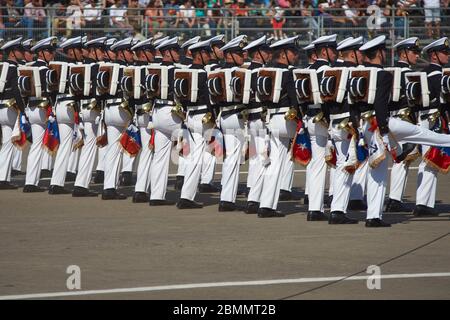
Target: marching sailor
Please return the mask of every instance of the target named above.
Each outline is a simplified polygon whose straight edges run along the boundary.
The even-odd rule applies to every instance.
[[[105,113],[104,116],[107,129],[108,144],[104,160],[105,171],[104,182],[104,189],[102,195],[102,200],[120,200],[127,199],[125,195],[121,194],[116,191],[119,181],[119,169],[123,159],[123,151],[120,145],[120,139],[124,129],[126,128],[133,117],[133,113],[124,95],[123,91],[118,88],[117,92],[114,96],[110,95],[106,101]],[[133,59],[133,54],[130,49],[134,44],[133,38],[128,38],[115,42],[111,47],[111,51],[115,51],[117,63],[124,67],[127,63],[132,63]],[[123,69],[120,68],[118,79],[121,80],[123,73]]]
[[[43,96],[39,98],[35,97],[30,97],[25,111],[31,124],[32,142],[29,152],[27,162],[25,185],[23,189],[24,193],[35,192],[41,192],[46,191],[38,186],[42,167],[42,162],[45,154],[48,154],[43,147],[43,139],[46,128],[47,114],[47,108],[55,102],[55,95],[48,92],[46,84],[46,75],[48,70],[48,63],[54,60],[57,41],[57,37],[48,37],[36,43],[30,50],[37,55],[37,60],[29,65],[35,67],[39,67],[40,80],[43,85]]]
[[[408,143],[421,144],[429,146],[450,147],[450,135],[435,133],[425,127],[415,125],[394,117],[389,117],[389,110],[387,108],[392,90],[393,79],[392,74],[382,68],[386,58],[385,45],[386,37],[382,35],[368,42],[359,48],[365,54],[365,67],[377,68],[376,93],[374,103],[365,105],[362,109],[364,121],[364,138],[369,148],[369,161],[373,154],[377,156],[376,162],[373,162],[369,169],[367,187],[367,197],[368,203],[366,227],[390,227],[390,224],[383,221],[382,216],[386,185],[387,185],[388,163],[387,159],[385,155],[378,157],[379,150],[387,150],[391,151],[398,147],[400,143]],[[445,42],[443,41],[438,50],[446,50]],[[374,130],[373,116],[376,118],[376,129]],[[443,55],[447,56],[447,52]]]
[[[27,39],[29,40],[22,41],[22,48],[23,58],[19,60],[18,61],[19,65],[25,65],[34,61],[34,56],[32,52],[30,51],[31,47],[35,44],[33,39]],[[22,174],[22,149],[20,148],[14,148],[13,151],[13,157],[12,170],[11,174],[12,176]],[[24,104],[26,104],[25,97],[22,97],[24,101]]]
[[[333,181],[333,196],[330,209],[329,224],[353,224],[358,223],[358,220],[351,219],[346,215],[354,171],[350,169],[351,171],[346,170],[348,165],[353,166],[347,162],[347,157],[349,152],[351,139],[358,126],[359,116],[354,117],[353,106],[349,107],[347,97],[344,97],[343,103],[334,102],[329,105],[330,119],[330,135],[336,150],[337,161]],[[337,50],[343,59],[334,65],[342,67],[356,67],[362,60],[362,56],[358,49],[363,43],[363,37],[359,37],[355,39],[350,38],[343,41],[338,45]]]
[[[191,65],[193,60],[191,51],[187,48],[192,45],[200,41],[200,35],[190,39],[185,42],[181,45],[181,49],[184,55],[181,55],[180,60],[180,64],[181,68],[187,68]],[[176,176],[175,186],[175,190],[181,190],[183,185],[184,180],[186,160],[181,153],[178,158],[178,168]],[[181,130],[186,130],[184,122]]]
[[[11,173],[14,157],[14,151],[19,149],[13,144],[13,134],[14,128],[18,123],[18,119],[20,112],[24,112],[25,106],[18,85],[18,74],[17,70],[19,61],[23,59],[21,38],[5,42],[0,49],[6,56],[6,62],[9,66],[7,72],[6,77],[0,81],[0,128],[1,132],[0,137],[0,190],[9,189],[17,189],[18,187],[10,183],[11,177]],[[2,69],[6,67],[4,62],[4,65]]]
[[[150,146],[150,142],[152,133],[151,122],[151,114],[153,105],[153,101],[144,96],[144,97],[134,100],[137,122],[141,137],[142,147],[137,168],[137,178],[135,186],[135,190],[132,201],[135,203],[144,203],[149,201],[150,170],[153,159],[153,151]],[[131,48],[135,55],[135,66],[145,66],[154,62],[155,49],[152,38],[139,42]]]
[[[178,209],[202,208],[203,205],[194,201],[201,174],[203,156],[206,146],[206,134],[212,130],[213,126],[212,122],[206,120],[208,116],[212,116],[212,109],[210,105],[209,96],[206,94],[200,94],[196,101],[191,101],[186,104],[187,112],[186,125],[188,129],[188,133],[186,138],[189,145],[189,153],[186,159],[184,182],[181,191],[180,199],[177,204]],[[193,56],[193,61],[189,69],[200,70],[198,76],[198,92],[203,93],[208,92],[206,71],[204,71],[204,67],[209,63],[211,56],[211,47],[209,39],[191,45],[189,48]]]
[[[297,121],[300,114],[298,107],[297,95],[294,85],[293,73],[289,70],[289,66],[295,65],[299,57],[300,44],[298,36],[294,36],[286,39],[280,40],[270,45],[273,56],[271,67],[282,71],[281,77],[280,94],[279,102],[268,101],[267,105],[269,120],[268,128],[270,133],[270,163],[265,174],[260,197],[260,207],[258,210],[258,217],[262,218],[279,217],[285,217],[283,213],[276,211],[279,199],[279,195],[283,178],[282,173],[285,167],[290,144],[296,133]],[[269,88],[266,81],[260,81],[264,77],[259,77],[257,86],[258,93],[271,91],[276,88]]]
[[[235,203],[238,190],[239,174],[239,170],[241,162],[242,151],[245,138],[244,132],[245,126],[245,119],[241,113],[244,109],[244,105],[237,105],[233,102],[228,103],[220,103],[219,124],[221,130],[223,134],[225,149],[224,161],[222,167],[222,177],[221,181],[222,187],[220,197],[219,208],[219,212],[239,210]],[[232,69],[241,66],[244,62],[244,53],[243,49],[247,44],[246,36],[239,36],[226,44],[221,49],[224,54],[226,61],[222,69]]]
[[[265,111],[261,103],[256,102],[255,97],[257,77],[257,72],[253,72],[251,80],[251,93],[250,101],[247,106],[248,114],[247,124],[250,137],[250,142],[249,146],[250,150],[254,150],[254,154],[250,155],[247,181],[247,185],[249,191],[245,213],[256,213],[259,208],[261,191],[263,186],[264,177],[267,167],[266,140],[267,130],[263,116]],[[266,65],[272,58],[271,39],[263,36],[246,45],[243,50],[247,51],[251,59],[249,70],[256,70]]]
[[[405,73],[412,71],[411,67],[416,65],[420,52],[420,50],[417,37],[412,37],[399,42],[392,47],[396,49],[398,60],[394,66],[400,68],[401,68],[401,81],[400,85],[401,89],[400,97],[398,102],[391,102],[389,108],[391,115],[405,121],[416,123],[416,120],[412,109],[408,106],[408,102],[405,93],[406,82]],[[389,197],[385,207],[385,212],[406,212],[410,210],[403,204],[402,200],[407,181],[407,177],[409,170],[410,161],[405,159],[402,161],[393,163],[390,178],[390,188]],[[406,156],[408,145],[403,145],[403,152]],[[409,150],[412,151],[416,146],[410,144]]]
[[[75,96],[71,93],[69,91],[68,85],[66,85],[66,92],[57,95],[54,109],[56,118],[58,123],[58,128],[60,139],[60,143],[55,157],[54,168],[49,189],[49,194],[55,195],[72,193],[68,190],[64,189],[64,185],[69,164],[70,157],[73,152],[73,140],[75,119],[79,109],[78,102]],[[83,38],[80,36],[68,39],[59,45],[63,51],[74,64],[83,60],[82,52]]]
[[[202,171],[201,178],[199,186],[199,192],[218,192],[221,190],[212,184],[214,176],[215,171],[216,157],[209,150],[205,149],[202,166]],[[225,45],[224,39],[224,35],[221,34],[213,37],[209,40],[211,44],[212,50],[211,61],[204,67],[207,72],[218,69],[224,66],[224,53],[219,49]],[[213,134],[218,131],[214,131],[211,139],[208,143],[213,142],[213,139],[221,139],[221,137]],[[214,115],[216,119],[219,111],[218,108],[214,108]]]
[[[94,183],[99,184],[104,184],[104,162],[107,149],[107,144],[103,146],[99,145],[98,148],[98,159],[96,169],[96,173],[94,177]],[[108,38],[105,42],[105,54],[103,58],[104,62],[111,62],[115,61],[116,57],[116,53],[110,49],[112,45],[117,42],[117,38]],[[107,97],[108,99],[108,95],[102,97],[101,103],[102,113],[104,114],[106,107],[105,108],[106,102]]]
[[[420,108],[418,122],[421,127],[436,131],[441,132],[442,124],[434,119],[438,113],[443,114],[443,110],[445,106],[440,99],[441,95],[441,90],[442,69],[449,61],[449,57],[450,49],[448,37],[444,37],[431,43],[423,48],[423,52],[428,56],[430,64],[422,71],[427,72],[428,80],[428,85],[430,93],[430,106]],[[421,216],[435,215],[438,213],[434,210],[437,184],[437,177],[438,171],[434,168],[430,166],[424,160],[419,164],[418,177],[418,183],[416,195],[416,206],[414,210],[414,215]],[[422,144],[422,155],[425,155],[430,148]]]
[[[162,56],[161,66],[168,66],[168,93],[167,97],[158,97],[154,102],[152,117],[153,127],[155,131],[155,146],[152,164],[150,171],[151,180],[150,187],[150,200],[149,204],[152,206],[167,205],[172,205],[176,203],[165,199],[167,186],[172,147],[172,137],[177,136],[177,131],[180,130],[183,119],[181,114],[182,110],[177,110],[178,107],[174,100],[174,76],[175,68],[174,63],[178,63],[180,58],[179,52],[180,48],[179,38],[177,36],[164,41],[157,46],[156,50],[160,52]]]
[[[89,192],[89,184],[91,180],[97,151],[97,136],[100,116],[101,102],[101,97],[96,94],[97,82],[95,81],[92,83],[91,96],[85,96],[80,102],[80,115],[83,124],[84,140],[84,144],[81,149],[78,171],[74,185],[74,189],[72,193],[72,197],[86,197],[97,196],[97,193]],[[87,51],[87,57],[85,57],[84,62],[90,65],[92,74],[98,74],[99,67],[98,62],[104,61],[105,51],[105,45],[106,37],[101,37],[85,42],[84,47]]]
[[[307,217],[307,221],[315,221],[328,220],[328,218],[324,213],[324,198],[325,184],[327,169],[327,165],[325,161],[325,156],[328,137],[328,128],[326,112],[328,111],[326,107],[322,108],[320,104],[308,105],[307,115],[307,126],[311,141],[312,157],[307,167],[307,180],[306,182],[308,190],[309,205]],[[317,58],[315,62],[310,68],[317,70],[317,76],[320,83],[324,70],[328,68],[336,60],[336,35],[331,35],[327,36],[323,36],[313,41],[315,51]]]
[[[317,60],[317,56],[314,49],[314,44],[310,44],[303,48],[305,52],[306,57],[307,61],[307,65],[306,67],[307,69],[311,67],[315,62]],[[303,204],[306,205],[310,204],[309,203],[308,190],[308,186],[307,182],[306,184],[308,171],[306,169],[306,174],[304,196]],[[307,105],[303,103],[300,107],[302,114],[302,115],[306,115],[307,109]]]

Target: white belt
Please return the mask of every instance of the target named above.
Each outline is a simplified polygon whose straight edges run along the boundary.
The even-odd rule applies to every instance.
[[[248,109],[247,108],[248,114],[259,113],[263,112],[263,108],[259,107],[260,108]]]
[[[350,113],[348,112],[344,113],[338,114],[331,114],[330,116],[330,120],[332,121],[337,119],[341,119],[345,118],[350,117]]]
[[[282,107],[280,108],[273,108],[269,109],[269,113],[272,114],[281,113],[289,111],[290,108],[288,107]]]
[[[437,109],[431,109],[427,110],[420,110],[419,113],[420,116],[425,115],[436,113],[439,110]]]
[[[75,100],[75,97],[73,95],[69,94],[59,94],[55,97],[58,99],[60,98],[73,97]]]
[[[187,109],[190,110],[194,111],[207,109],[207,105],[201,105],[199,106],[187,106]]]
[[[170,100],[156,99],[155,102],[155,104],[163,105],[174,106],[175,104],[175,102]]]
[[[220,110],[223,111],[228,111],[240,109],[244,107],[243,105],[234,105],[232,106],[226,106],[220,107]]]

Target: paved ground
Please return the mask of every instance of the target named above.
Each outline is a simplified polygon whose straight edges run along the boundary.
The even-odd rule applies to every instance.
[[[197,199],[206,203],[204,210],[181,211],[174,207],[150,207],[145,204],[132,204],[130,200],[104,202],[100,198],[78,199],[69,196],[51,196],[47,194],[24,194],[20,191],[0,191],[0,296],[59,292],[66,293],[66,267],[77,264],[81,270],[81,290],[131,289],[121,293],[105,292],[75,296],[56,295],[62,299],[101,299],[105,298],[142,299],[388,299],[450,299],[450,180],[448,176],[440,176],[437,197],[442,214],[438,217],[418,219],[409,214],[385,214],[386,219],[394,224],[392,228],[378,229],[365,229],[363,212],[352,212],[351,216],[362,220],[358,225],[344,226],[331,226],[323,222],[306,223],[305,207],[298,201],[281,202],[280,209],[290,214],[284,219],[259,219],[255,216],[242,213],[218,213],[217,208],[218,194],[203,194]],[[365,270],[370,265],[381,265],[381,275],[395,275],[393,279],[381,279],[381,290],[368,290],[365,279],[333,282],[333,277],[368,276]],[[412,204],[417,171],[412,169],[405,198]],[[296,172],[295,184],[298,192],[305,181],[304,172]],[[169,183],[168,199],[177,199],[178,193],[173,190],[173,177]],[[220,284],[235,281],[257,281],[244,284]],[[185,289],[170,285],[190,284]],[[14,182],[23,183],[23,177],[19,176]],[[131,196],[132,188],[122,189]],[[280,280],[270,284],[259,281]],[[246,198],[239,197],[239,202],[243,204]],[[406,273],[411,278],[399,278]],[[287,284],[285,279],[296,279]],[[47,186],[49,181],[45,180],[42,185]],[[302,279],[298,278],[326,278],[322,279]]]

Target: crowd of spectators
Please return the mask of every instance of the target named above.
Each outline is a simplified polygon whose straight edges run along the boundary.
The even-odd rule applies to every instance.
[[[449,7],[450,0],[49,0],[0,0],[0,37],[4,38],[19,33],[29,37],[47,34],[50,29],[52,35],[68,37],[78,35],[82,32],[89,33],[132,35],[138,38],[144,38],[143,34],[176,34],[181,27],[186,36],[197,34],[204,36],[211,36],[233,28],[236,32],[256,36],[263,33],[272,35],[277,39],[300,33],[309,33],[311,37],[318,36],[319,27],[322,27],[322,33],[336,32],[343,36],[355,34],[364,34],[369,37],[376,33],[387,33],[400,39],[405,33],[406,27],[420,31],[426,26],[425,37],[436,38],[442,34],[441,25],[448,26],[450,21],[441,21],[450,16]],[[407,21],[406,16],[415,17]]]

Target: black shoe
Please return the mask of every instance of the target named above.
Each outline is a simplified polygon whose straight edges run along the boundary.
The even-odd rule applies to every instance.
[[[402,161],[415,149],[416,145],[411,143],[404,143],[406,144],[402,144],[402,153],[396,157],[398,162],[400,162]]]
[[[25,174],[21,171],[19,170],[12,170],[11,172],[11,176],[17,176]]]
[[[181,198],[178,202],[177,204],[177,208],[182,209],[190,209],[203,208],[203,205],[197,202],[186,199]]]
[[[49,189],[48,193],[54,195],[58,195],[71,194],[71,191],[68,190],[61,186],[55,185],[51,185],[49,188]]]
[[[409,212],[410,210],[400,201],[392,199],[388,199],[388,201],[386,204],[384,212]]]
[[[362,200],[350,200],[347,207],[347,210],[362,211],[363,211],[367,210],[367,206],[365,202]]]
[[[76,175],[78,174],[71,172],[67,172],[65,181],[70,182],[74,182],[76,179]]]
[[[391,227],[391,224],[387,223],[382,220],[378,218],[374,218],[376,219],[370,219],[366,220],[365,226],[368,227],[374,228],[381,227]]]
[[[242,209],[241,207],[236,205],[235,203],[231,202],[224,201],[220,201],[219,204],[219,209],[218,207],[219,212],[226,212],[237,211],[241,211]]]
[[[353,219],[349,218],[345,213],[338,211],[333,211],[335,212],[331,212],[329,218],[328,223],[331,224],[356,224],[360,221]]]
[[[104,171],[97,170],[94,178],[94,183],[97,184],[103,184],[104,180]]]
[[[75,186],[73,191],[72,194],[73,197],[97,197],[98,195],[97,193],[89,191],[87,188],[79,187],[80,186]]]
[[[181,191],[182,188],[184,183],[184,176],[176,176],[175,186],[175,190],[180,191]]]
[[[102,195],[102,200],[123,200],[127,199],[127,196],[124,195],[117,192],[116,189],[104,189]]]
[[[413,213],[413,215],[417,217],[422,216],[434,216],[438,215],[438,213],[434,208],[428,207],[424,205],[417,205],[414,210]]]
[[[328,216],[323,213],[324,212],[316,211],[309,211],[307,215],[307,221],[328,221]]]
[[[18,189],[18,186],[14,185],[7,181],[0,181],[0,190],[11,190]]]
[[[176,203],[177,202],[168,200],[162,199],[159,199],[155,200],[149,200],[149,205],[152,206],[172,206],[176,204]]]
[[[245,213],[250,214],[256,214],[258,212],[259,206],[259,202],[249,201],[248,200],[247,205],[245,211]]]
[[[200,193],[211,193],[218,192],[221,190],[215,186],[211,184],[200,184],[198,188]]]
[[[47,169],[42,169],[41,171],[40,178],[51,178],[52,176],[52,171]]]
[[[37,186],[33,185],[25,185],[23,189],[23,192],[26,193],[30,193],[45,192],[46,190]]]
[[[309,199],[308,195],[305,195],[304,197],[303,204],[305,205],[309,205]]]
[[[292,194],[293,193],[287,190],[280,190],[279,199],[279,201],[289,201],[293,199]]]
[[[133,185],[132,178],[132,172],[125,172],[125,171],[121,173],[120,181],[120,185],[123,186],[131,186]]]
[[[132,201],[134,203],[147,203],[149,200],[149,195],[147,193],[143,192],[135,192],[133,196]]]
[[[259,218],[278,218],[285,217],[285,214],[269,208],[260,208],[257,213]]]

